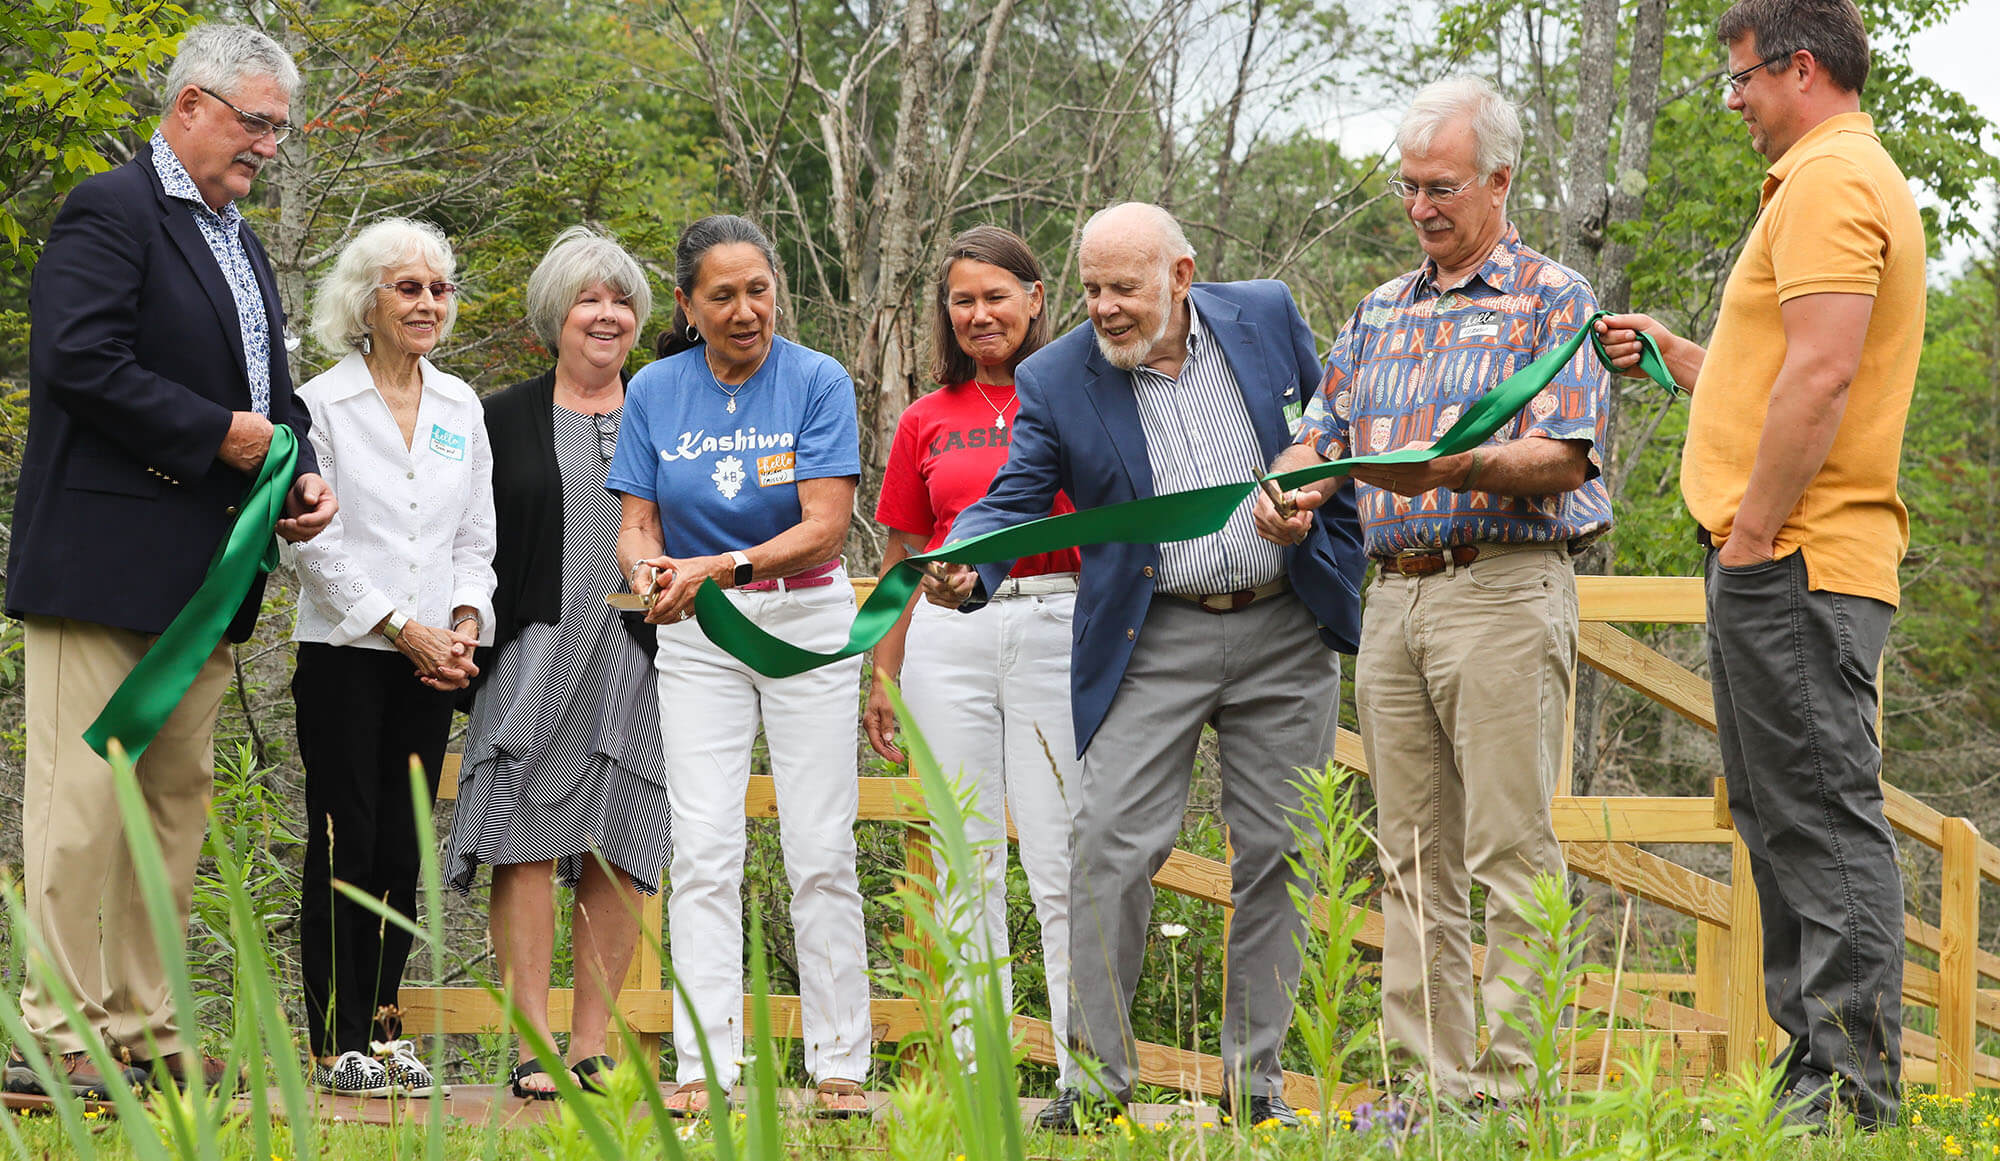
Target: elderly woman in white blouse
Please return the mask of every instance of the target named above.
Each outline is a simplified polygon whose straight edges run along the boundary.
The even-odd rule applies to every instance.
[[[301,388],[322,473],[343,498],[342,511],[321,535],[298,551],[300,587],[294,691],[299,752],[305,770],[308,836],[299,944],[316,1089],[348,1095],[428,1095],[437,1089],[430,1072],[401,1033],[397,994],[411,944],[409,935],[331,890],[333,878],[352,884],[406,915],[414,915],[419,856],[408,764],[416,756],[435,794],[456,692],[474,676],[473,646],[490,642],[496,541],[491,458],[479,398],[466,382],[436,369],[426,357],[450,333],[457,307],[453,252],[442,233],[426,223],[394,218],[371,225],[349,242],[317,293],[312,314],[315,337],[342,360]]]

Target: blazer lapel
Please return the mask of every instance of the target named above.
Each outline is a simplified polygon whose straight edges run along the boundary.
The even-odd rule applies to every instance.
[[[1086,382],[1085,393],[1095,408],[1110,437],[1111,450],[1124,469],[1137,498],[1151,498],[1155,492],[1143,427],[1140,420],[1131,374],[1109,365],[1093,342],[1085,361]]]
[[[1249,416],[1267,461],[1290,442],[1282,414],[1286,400],[1274,398],[1274,393],[1294,385],[1295,381],[1272,373],[1258,327],[1244,319],[1236,305],[1198,286],[1191,291],[1198,309],[1236,379]]]
[[[163,210],[165,230],[180,251],[215,310],[220,325],[239,372],[239,382],[247,387],[247,364],[234,296],[199,226],[185,205],[166,195],[148,157],[146,167]]]

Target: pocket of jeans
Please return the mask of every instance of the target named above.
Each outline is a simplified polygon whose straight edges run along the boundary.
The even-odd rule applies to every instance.
[[[1740,576],[1751,576],[1776,568],[1784,562],[1785,557],[1775,557],[1742,565],[1732,566],[1723,564],[1718,557],[1716,564],[1717,571],[1725,575]]]
[[[1528,551],[1493,558],[1484,563],[1477,561],[1463,567],[1471,587],[1481,591],[1494,594],[1518,594],[1549,588],[1549,568],[1552,557],[1548,553]]]

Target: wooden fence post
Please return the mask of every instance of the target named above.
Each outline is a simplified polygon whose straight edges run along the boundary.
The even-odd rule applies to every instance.
[[[1940,958],[1938,984],[1938,1083],[1941,1094],[1967,1097],[1973,1092],[1977,999],[1976,955],[1979,945],[1979,833],[1970,821],[1963,818],[1946,818],[1942,830],[1942,883],[1940,913]]]
[[[1731,840],[1732,862],[1730,890],[1729,983],[1725,1015],[1728,1021],[1728,1066],[1732,1072],[1747,1064],[1762,1066],[1778,1048],[1778,1031],[1766,1008],[1761,923],[1757,894],[1746,845],[1737,836]]]

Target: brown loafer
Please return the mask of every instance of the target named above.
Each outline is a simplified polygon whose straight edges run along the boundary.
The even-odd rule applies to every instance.
[[[170,1082],[184,1092],[188,1086],[189,1053],[173,1052],[153,1060],[133,1059],[133,1066],[149,1077],[154,1086]],[[198,1057],[205,1091],[222,1091],[233,1094],[242,1090],[243,1080],[240,1072],[232,1076],[225,1061],[219,1058],[205,1054]]]

